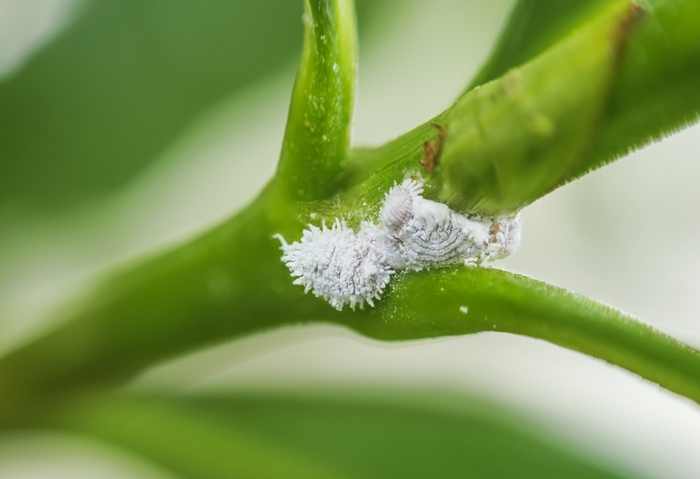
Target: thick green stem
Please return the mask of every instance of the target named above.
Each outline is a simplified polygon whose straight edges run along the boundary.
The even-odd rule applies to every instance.
[[[302,287],[293,285],[289,272],[280,259],[279,242],[271,236],[278,232],[290,238],[301,227],[297,212],[284,206],[275,190],[271,189],[238,217],[196,241],[153,260],[104,284],[83,306],[81,313],[44,337],[0,359],[0,413],[10,416],[17,407],[33,407],[32,402],[77,390],[115,384],[129,378],[150,365],[200,347],[281,325],[308,322],[328,322],[348,326],[367,336],[385,340],[401,340],[494,331],[509,332],[541,339],[603,359],[700,403],[700,353],[620,313],[557,288],[499,270],[466,267],[401,274],[394,279],[376,308],[337,311],[323,300],[304,293]]]
[[[278,177],[284,192],[290,199],[311,200],[327,198],[333,193],[344,168],[350,144],[351,119],[355,93],[357,45],[354,6],[352,0],[308,0],[306,4],[305,23],[305,36],[302,56],[293,91],[279,166]]]

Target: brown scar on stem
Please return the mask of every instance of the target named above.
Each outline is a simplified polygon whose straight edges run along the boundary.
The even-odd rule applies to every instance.
[[[424,144],[424,154],[421,160],[421,164],[425,169],[429,173],[433,172],[439,162],[446,133],[443,127],[435,123],[431,125],[438,130],[438,137],[435,139],[426,141]]]
[[[620,68],[625,48],[633,30],[640,22],[647,12],[644,7],[635,1],[630,1],[628,4],[628,9],[627,13],[618,24],[614,36],[613,40],[615,48],[615,69],[618,70]]]

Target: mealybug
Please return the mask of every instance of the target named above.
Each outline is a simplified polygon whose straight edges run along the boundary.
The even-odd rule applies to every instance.
[[[493,218],[470,218],[452,210],[446,205],[423,198],[422,183],[411,179],[393,187],[386,195],[381,209],[379,225],[364,222],[356,233],[342,221],[336,220],[331,228],[311,226],[304,231],[300,242],[289,244],[279,234],[283,252],[282,258],[296,279],[293,283],[304,286],[306,292],[312,291],[317,297],[322,297],[340,311],[347,302],[354,309],[356,305],[363,306],[365,302],[373,306],[395,271],[401,269],[438,268],[458,264],[477,265],[503,258],[513,253],[519,245],[521,225],[519,215]]]

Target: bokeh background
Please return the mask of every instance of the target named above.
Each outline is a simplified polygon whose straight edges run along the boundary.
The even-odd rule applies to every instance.
[[[0,353],[50,327],[50,312],[62,307],[115,266],[185,240],[229,217],[254,197],[274,172],[301,42],[302,1],[276,0],[199,1],[1,0],[0,5]],[[274,331],[226,344],[154,367],[127,387],[132,390],[155,391],[282,390],[286,388],[395,386],[457,392],[495,402],[532,419],[559,440],[644,477],[700,478],[700,407],[604,362],[539,341],[500,333],[386,345],[331,326],[301,326]],[[497,266],[573,290],[622,310],[700,349],[700,219],[696,211],[700,201],[700,127],[695,126],[635,153],[550,194],[524,210],[524,240],[517,254]],[[463,0],[359,0],[360,56],[354,144],[377,146],[448,108],[486,58],[514,2]],[[168,474],[106,445],[67,433],[0,434],[0,478],[163,478]]]

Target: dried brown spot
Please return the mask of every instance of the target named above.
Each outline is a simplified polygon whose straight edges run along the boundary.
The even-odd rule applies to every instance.
[[[627,42],[634,28],[640,21],[643,17],[645,13],[644,7],[634,1],[630,1],[628,7],[628,11],[618,24],[615,32],[615,36],[613,40],[615,45],[616,59],[615,58],[616,67],[618,67],[622,59],[623,50],[625,49]]]
[[[438,137],[432,140],[429,140],[424,143],[424,154],[421,160],[421,164],[428,173],[433,172],[439,162],[446,133],[445,130],[439,125],[434,123],[431,125],[438,130]]]

